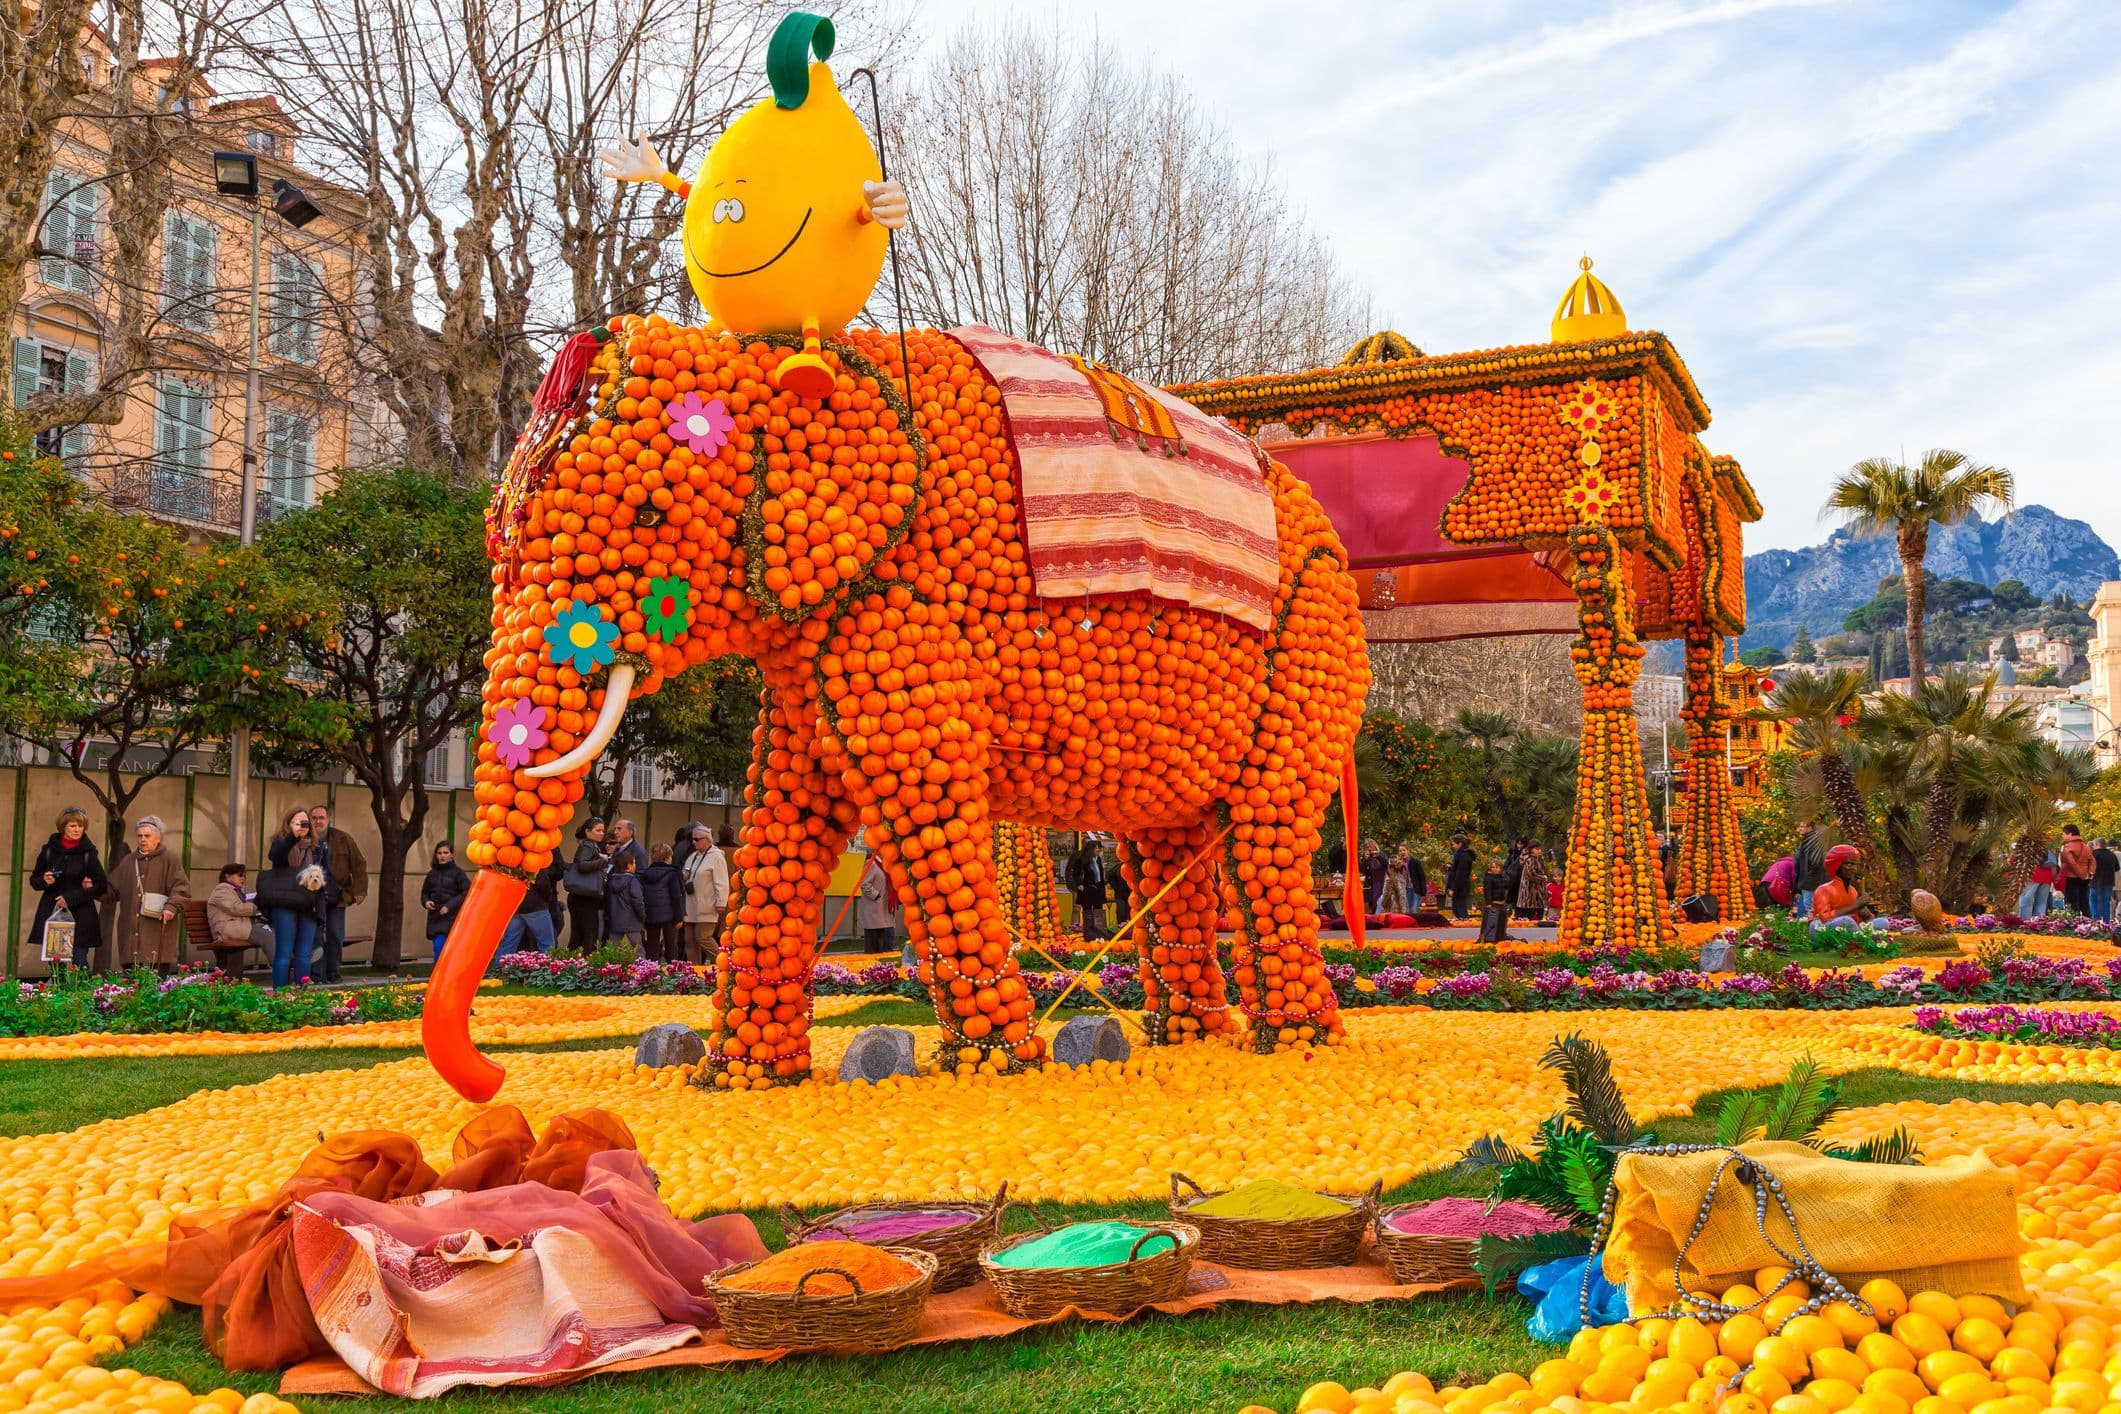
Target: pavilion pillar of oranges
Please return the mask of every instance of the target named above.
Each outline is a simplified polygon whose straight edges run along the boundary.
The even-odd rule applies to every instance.
[[[1733,707],[1721,667],[1727,640],[1745,627],[1742,528],[1762,511],[1737,462],[1702,445],[1710,411],[1675,348],[1661,333],[1628,331],[1623,308],[1585,260],[1554,316],[1550,343],[1431,357],[1390,332],[1366,338],[1336,367],[1182,386],[1173,391],[1249,433],[1311,485],[1334,521],[1362,587],[1366,629],[1373,643],[1573,631],[1572,665],[1583,695],[1583,731],[1562,918],[1563,938],[1582,946],[1657,944],[1672,934],[1656,853],[1633,695],[1648,640],[1677,639],[1685,645],[1691,788],[1685,793],[1678,895],[1713,895],[1727,921],[1751,913],[1750,885],[1731,783],[1721,758]]]

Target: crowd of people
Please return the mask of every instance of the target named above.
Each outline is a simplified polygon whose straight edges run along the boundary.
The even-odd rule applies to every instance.
[[[1789,908],[1795,917],[1812,921],[1814,929],[1853,926],[1877,911],[1852,881],[1862,862],[1860,852],[1845,843],[1828,848],[1814,821],[1799,821],[1793,850],[1770,865],[1755,886],[1756,903]],[[2039,919],[2060,908],[2103,923],[2115,923],[2115,880],[2121,869],[2121,854],[2107,838],[2085,839],[2078,824],[2064,824],[2059,848],[2046,850],[2037,859],[2011,910],[2028,919]]]
[[[183,960],[186,943],[185,906],[193,898],[187,872],[161,818],[150,813],[134,823],[130,844],[107,869],[89,833],[89,816],[79,807],[66,807],[28,872],[40,900],[31,924],[31,941],[49,963],[119,973],[141,965],[172,973]],[[251,890],[248,868],[235,862],[224,866],[205,902],[212,945],[260,946],[272,960],[273,986],[340,980],[347,908],[361,903],[368,890],[367,863],[356,841],[330,824],[330,809],[320,805],[290,812],[268,849],[268,865]],[[70,925],[71,946],[56,950],[52,942]]]
[[[695,821],[679,827],[671,843],[643,846],[630,819],[592,817],[577,829],[575,853],[563,864],[558,857],[533,879],[500,945],[503,954],[527,947],[543,952],[553,951],[564,919],[569,950],[586,953],[607,942],[631,946],[641,957],[658,962],[710,962],[730,895],[730,859],[738,844],[734,826],[725,823],[716,830]]]

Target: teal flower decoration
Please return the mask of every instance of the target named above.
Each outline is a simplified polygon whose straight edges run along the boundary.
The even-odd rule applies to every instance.
[[[689,582],[681,578],[671,576],[652,579],[639,603],[646,631],[666,642],[672,642],[687,630],[690,620]]]
[[[604,621],[597,605],[574,600],[561,609],[553,622],[543,631],[548,654],[557,665],[568,666],[586,676],[597,668],[610,665],[614,660],[619,631],[616,624]]]

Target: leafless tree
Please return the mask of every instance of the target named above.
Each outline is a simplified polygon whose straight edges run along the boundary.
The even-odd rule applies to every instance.
[[[212,120],[191,102],[198,79],[214,65],[223,32],[243,27],[268,0],[184,0],[172,6],[143,0],[47,0],[14,8],[10,22],[0,24],[0,65],[11,77],[0,89],[0,329],[12,330],[38,263],[70,272],[72,285],[99,309],[102,354],[90,386],[40,392],[17,409],[32,431],[78,425],[113,425],[123,417],[127,393],[161,360],[159,284],[139,277],[153,268],[182,153],[199,147],[199,126]],[[85,126],[100,129],[108,150],[98,154],[100,168],[55,191],[52,177],[62,152]],[[95,233],[89,240],[53,240],[54,215],[88,185],[97,188]],[[11,382],[0,397],[14,400]]]
[[[786,7],[777,0],[369,0],[361,6],[290,0],[240,40],[302,125],[310,162],[363,195],[368,209],[360,243],[366,284],[350,325],[368,376],[403,433],[406,460],[472,477],[487,476],[512,446],[546,355],[559,337],[623,311],[684,310],[685,282],[669,245],[682,219],[679,200],[651,184],[617,184],[599,178],[595,152],[619,137],[646,131],[675,170],[692,171],[727,121],[764,92],[763,44]]]
[[[892,172],[908,186],[913,216],[901,244],[908,321],[942,326],[981,321],[1036,343],[1081,354],[1137,377],[1163,383],[1329,364],[1371,326],[1369,305],[1281,192],[1270,168],[1244,160],[1175,76],[1132,65],[1100,41],[1087,46],[1053,33],[1013,28],[967,31],[948,43],[905,85],[890,115]]]
[[[1369,706],[1390,709],[1406,718],[1441,725],[1452,721],[1463,708],[1490,709],[1504,713],[1523,726],[1543,732],[1574,737],[1580,732],[1580,692],[1570,668],[1570,636],[1541,634],[1501,639],[1466,640],[1432,643],[1375,643],[1369,646],[1373,678]]]

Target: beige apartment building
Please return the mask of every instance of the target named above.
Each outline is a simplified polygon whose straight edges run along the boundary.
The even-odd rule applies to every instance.
[[[213,153],[241,150],[256,159],[262,219],[257,284],[262,395],[256,429],[259,463],[257,520],[313,502],[326,469],[373,460],[379,451],[372,403],[359,395],[345,331],[356,307],[359,266],[351,236],[359,197],[300,165],[301,133],[271,96],[222,97],[202,78],[173,104],[189,131],[176,160],[174,201],[161,215],[147,269],[118,270],[110,228],[111,123],[95,114],[107,106],[113,69],[99,37],[91,36],[84,55],[91,87],[84,116],[66,122],[47,190],[41,249],[12,337],[13,395],[18,406],[39,391],[74,392],[92,389],[111,343],[112,325],[126,283],[145,297],[154,364],[129,386],[119,423],[47,430],[38,440],[114,507],[140,511],[207,535],[237,530],[252,289],[252,200],[216,192]],[[318,213],[299,228],[271,209],[276,181],[293,182]],[[169,66],[148,63],[134,73],[138,102],[152,101]]]

